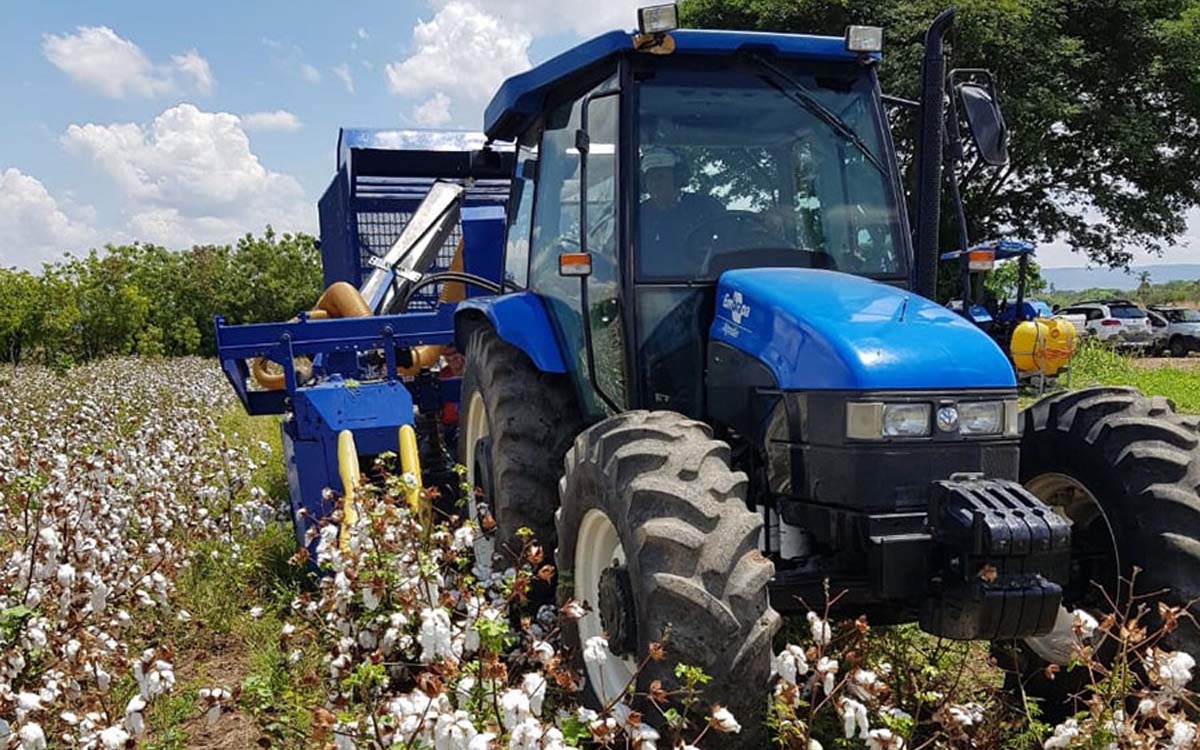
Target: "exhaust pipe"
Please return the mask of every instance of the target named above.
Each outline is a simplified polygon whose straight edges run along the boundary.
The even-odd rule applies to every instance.
[[[926,32],[922,65],[921,120],[916,161],[915,254],[914,289],[918,294],[931,299],[936,295],[938,265],[945,116],[945,60],[943,52],[944,36],[953,23],[955,10],[950,7],[937,16]]]

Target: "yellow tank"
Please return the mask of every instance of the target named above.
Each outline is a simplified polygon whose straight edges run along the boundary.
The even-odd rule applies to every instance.
[[[1068,365],[1077,348],[1078,336],[1074,325],[1068,320],[1061,318],[1040,318],[1020,323],[1014,331],[1010,343],[1010,352],[1018,373],[1040,372],[1047,376],[1057,375]]]

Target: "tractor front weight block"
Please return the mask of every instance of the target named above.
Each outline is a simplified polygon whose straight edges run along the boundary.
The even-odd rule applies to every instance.
[[[1062,586],[1068,576],[1070,548],[1070,523],[1014,481],[983,478],[977,475],[962,475],[933,483],[928,521],[934,543],[930,591],[920,610],[920,626],[928,632],[956,640],[989,640],[1018,638],[1050,632],[1062,603]]]

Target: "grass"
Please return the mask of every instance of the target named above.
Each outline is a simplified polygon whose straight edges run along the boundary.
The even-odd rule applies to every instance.
[[[1154,368],[1137,367],[1130,358],[1101,345],[1088,343],[1081,348],[1075,359],[1072,386],[1078,388],[1094,385],[1125,385],[1134,387],[1149,395],[1166,397],[1174,401],[1179,412],[1200,413],[1200,370],[1185,367],[1165,366]]]
[[[280,633],[294,596],[314,589],[314,578],[306,569],[289,564],[296,545],[290,525],[278,521],[252,537],[235,534],[230,541],[205,543],[196,547],[190,567],[178,578],[176,595],[179,605],[193,616],[189,622],[171,624],[171,641],[178,645],[179,663],[190,665],[177,671],[179,682],[171,698],[155,705],[147,716],[150,738],[147,747],[157,750],[176,750],[193,746],[190,728],[203,721],[197,695],[200,688],[223,687],[240,691],[239,708],[254,719],[259,736],[276,748],[305,747],[313,709],[320,703],[321,691],[312,689],[321,658],[313,644],[291,643],[288,647],[299,651],[293,655],[281,645]],[[277,420],[249,417],[238,404],[216,417],[217,426],[232,448],[249,453],[256,467],[250,483],[236,492],[240,496],[256,485],[275,499],[286,499],[288,490]],[[253,606],[262,607],[257,617],[250,615]]]

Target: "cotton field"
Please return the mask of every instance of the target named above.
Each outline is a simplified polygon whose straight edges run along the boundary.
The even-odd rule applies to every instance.
[[[240,715],[246,746],[434,750],[561,750],[584,747],[689,750],[738,746],[754,735],[799,750],[839,747],[890,750],[926,747],[1195,747],[1191,655],[1166,649],[1163,639],[1186,612],[1161,610],[1152,628],[1135,605],[1101,618],[1075,613],[1075,675],[1082,677],[1072,719],[1045,723],[1038,708],[998,670],[984,646],[936,641],[905,628],[875,629],[863,619],[834,623],[821,605],[790,627],[777,648],[768,727],[749,726],[706,690],[707,677],[664,641],[639,658],[673,663],[674,683],[631,684],[623,700],[602,707],[586,701],[580,664],[614,658],[603,638],[592,638],[575,653],[561,642],[561,625],[584,613],[584,602],[554,600],[548,555],[533,538],[492,562],[474,554],[491,533],[490,518],[464,522],[463,503],[413,492],[412,480],[385,457],[359,495],[355,525],[339,529],[340,518],[309,520],[317,556],[287,548],[282,574],[246,551],[270,537],[291,544],[280,489],[261,480],[280,458],[258,433],[235,434],[221,419],[238,409],[216,367],[204,360],[112,360],[59,375],[40,369],[3,370],[0,381],[0,748],[233,747],[206,743],[211,736],[234,737],[221,722]],[[228,580],[207,581],[211,597],[204,612],[188,611],[200,569],[230,571]],[[240,655],[213,680],[203,667],[210,654],[241,649]]]

